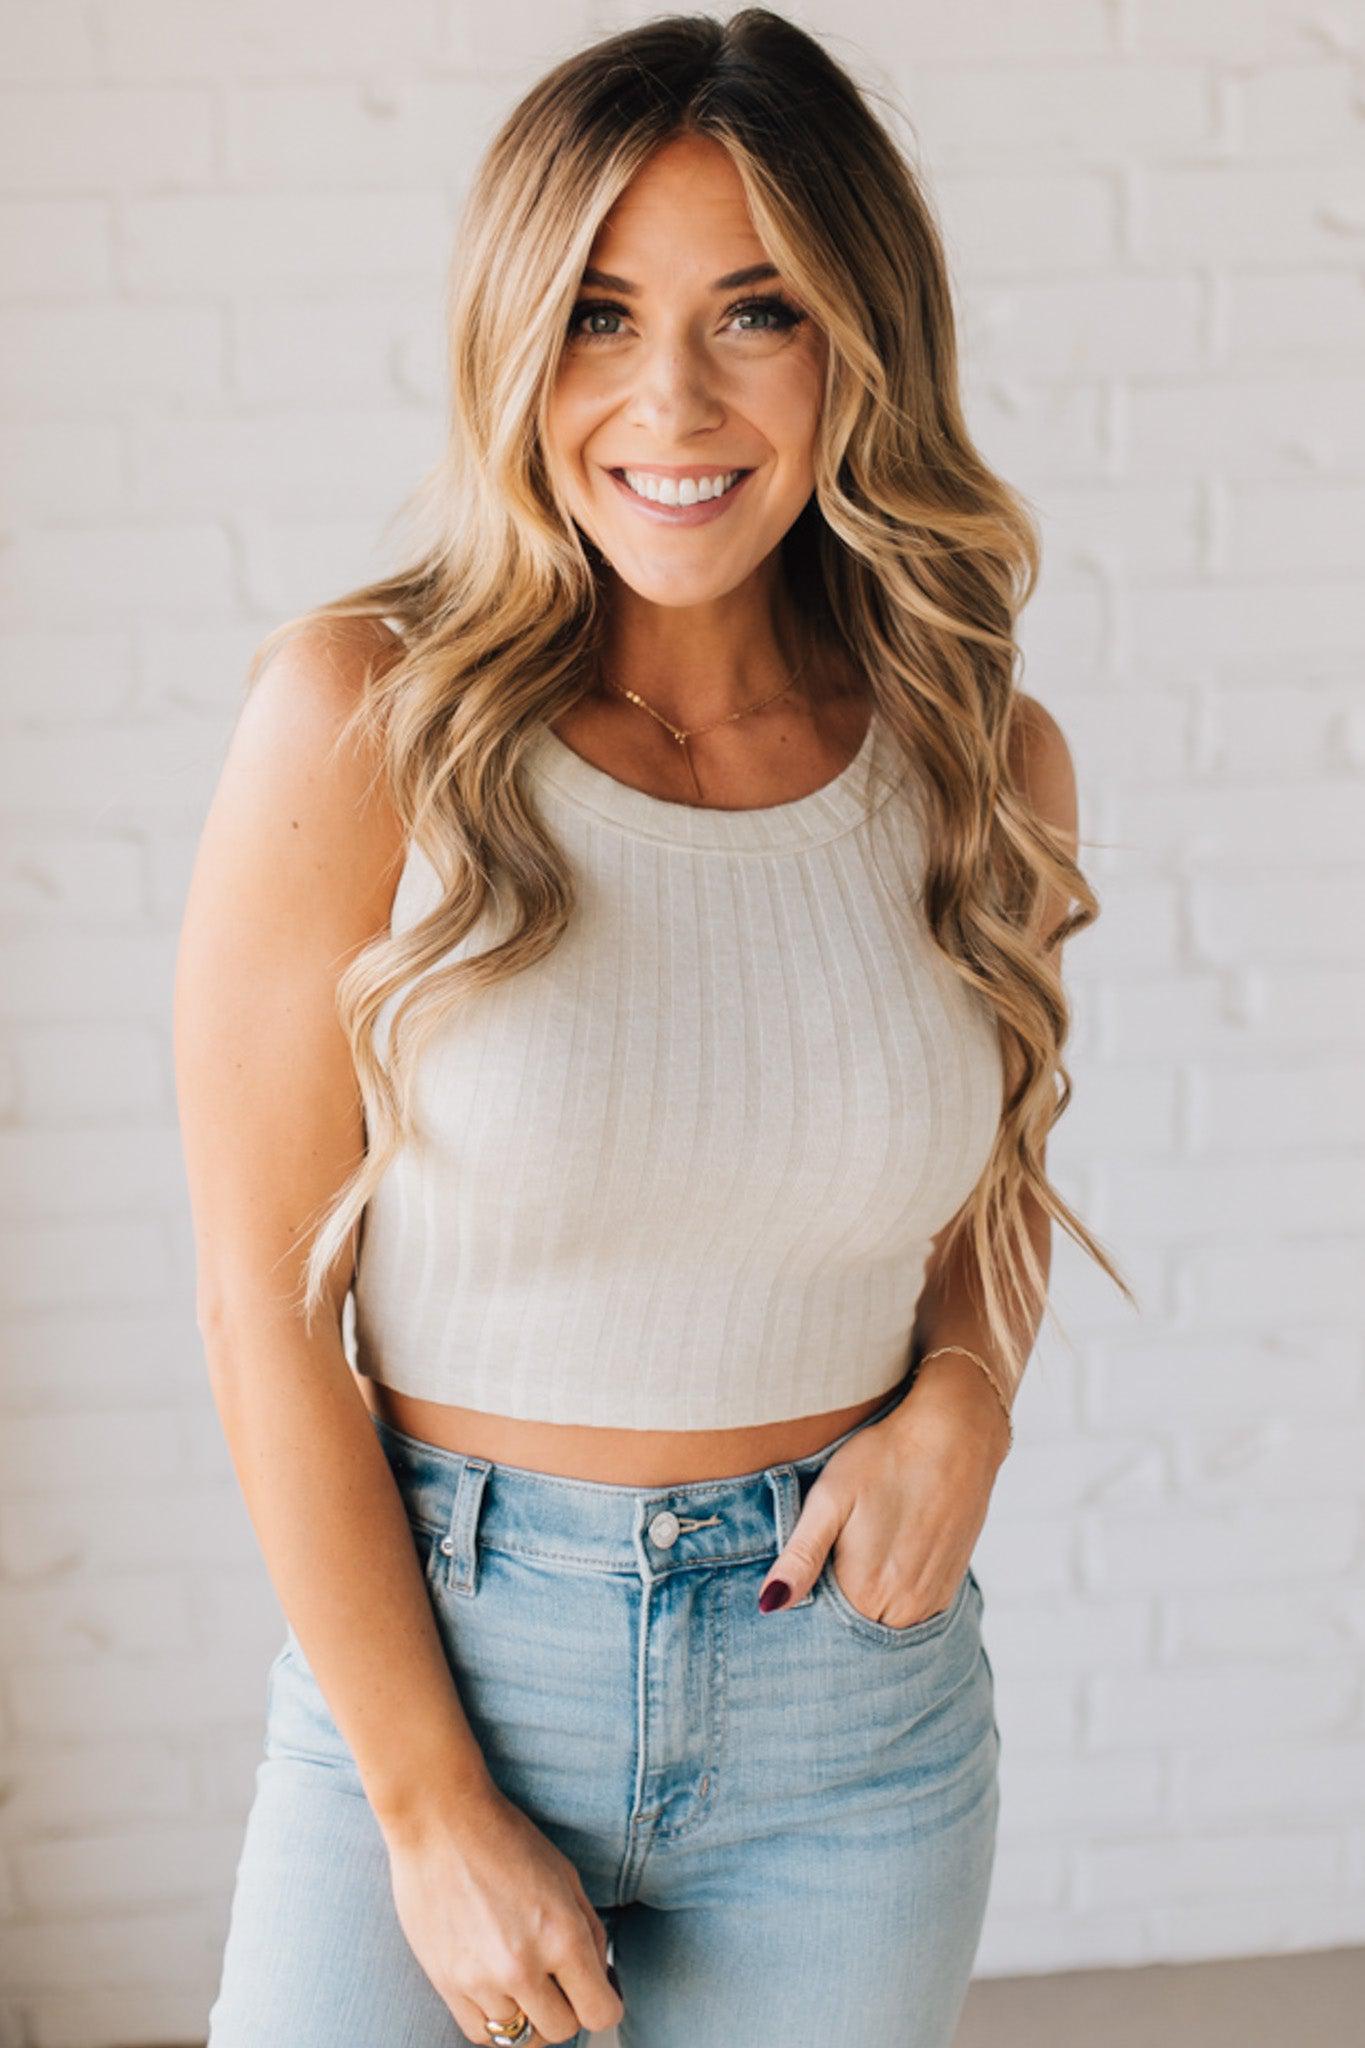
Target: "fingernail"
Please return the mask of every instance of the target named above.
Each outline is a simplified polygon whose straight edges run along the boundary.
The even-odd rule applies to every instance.
[[[779,1579],[772,1579],[765,1587],[758,1602],[760,1611],[769,1612],[783,1605],[790,1596],[791,1589],[787,1583]]]
[[[620,1996],[621,1994],[619,1979],[613,1965],[609,1961],[605,1967],[609,1980],[614,1991]]]

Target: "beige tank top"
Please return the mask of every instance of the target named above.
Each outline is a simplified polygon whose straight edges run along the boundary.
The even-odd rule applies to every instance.
[[[1004,1076],[994,1015],[930,946],[918,900],[924,834],[917,786],[877,714],[856,757],[822,789],[780,805],[732,812],[665,800],[615,780],[543,727],[530,758],[533,797],[575,870],[581,905],[562,942],[534,967],[463,1002],[421,1052],[416,1097],[421,1139],[391,1161],[363,1216],[354,1288],[356,1370],[405,1394],[526,1419],[663,1431],[760,1425],[847,1407],[891,1389],[904,1373],[931,1240],[977,1185],[999,1126]],[[414,844],[398,881],[391,923],[399,931],[436,905],[438,878]],[[483,951],[500,932],[485,917],[454,951]]]

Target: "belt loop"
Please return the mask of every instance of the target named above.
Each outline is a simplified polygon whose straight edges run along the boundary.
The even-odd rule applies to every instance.
[[[773,1493],[777,1552],[785,1548],[796,1525],[802,1506],[798,1480],[793,1465],[788,1463],[767,1468],[766,1475]],[[790,1609],[811,1603],[815,1595],[812,1588],[789,1604]]]
[[[473,1597],[477,1589],[478,1516],[491,1466],[489,1461],[462,1455],[447,1534],[441,1539],[440,1549],[447,1561],[439,1579],[442,1589]]]

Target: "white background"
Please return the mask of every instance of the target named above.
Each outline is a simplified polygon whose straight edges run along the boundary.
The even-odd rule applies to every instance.
[[[1053,1174],[1143,1297],[1142,1316],[1059,1234],[1054,1297],[1070,1341],[1046,1328],[1020,1400],[1018,1436],[977,1551],[1004,1743],[1000,1853],[978,1968],[983,1975],[1332,1946],[1365,1939],[1364,1219],[1365,707],[1360,693],[1365,552],[1365,8],[1255,0],[846,0],[800,13],[843,61],[906,108],[947,233],[961,311],[967,417],[985,457],[1028,495],[1045,522],[1045,578],[1024,620],[1025,683],[1062,721],[1082,780],[1084,860],[1105,910],[1071,951],[1073,1106],[1051,1141]],[[0,649],[4,668],[3,1337],[0,1535],[0,2048],[203,2039],[258,1747],[265,1671],[282,1627],[203,1372],[169,1044],[172,965],[189,865],[255,644],[273,623],[386,567],[380,530],[434,453],[443,410],[438,304],[456,209],[485,138],[532,77],[629,8],[426,0],[10,0],[0,20]]]

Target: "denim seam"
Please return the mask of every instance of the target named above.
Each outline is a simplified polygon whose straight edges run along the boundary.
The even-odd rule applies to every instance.
[[[480,1534],[476,1543],[479,1553],[516,1560],[568,1565],[605,1576],[631,1579],[638,1575],[637,1564],[615,1563],[598,1555],[590,1555],[557,1548],[525,1544],[505,1545]],[[663,1579],[685,1570],[748,1566],[756,1562],[771,1562],[775,1553],[771,1538],[758,1547],[745,1550],[701,1551],[653,1565],[652,1577]],[[411,1525],[437,1546],[438,1555],[450,1528],[416,1522]],[[452,1586],[458,1583],[451,1572],[446,1574]],[[809,1594],[796,1604],[805,1604]]]
[[[670,1844],[690,1836],[712,1816],[717,1800],[721,1756],[728,1722],[728,1671],[727,1648],[731,1618],[730,1601],[732,1580],[724,1574],[716,1582],[708,1625],[711,1638],[711,1684],[705,1689],[709,1707],[707,1739],[702,1774],[707,1780],[706,1792],[696,1795],[692,1812],[675,1827],[662,1822],[656,1824],[653,1840]]]

